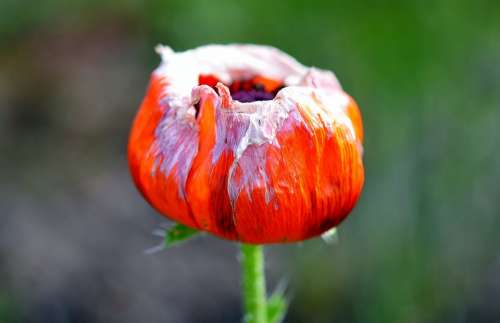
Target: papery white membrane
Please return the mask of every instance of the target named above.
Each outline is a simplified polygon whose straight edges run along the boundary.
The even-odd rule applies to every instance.
[[[235,80],[242,80],[258,75],[267,77],[271,79],[283,81],[285,86],[299,85],[340,89],[340,84],[332,72],[307,67],[297,62],[294,58],[275,48],[268,46],[233,44],[235,45],[208,45],[185,51],[176,53],[168,46],[158,45],[156,50],[162,58],[162,62],[156,71],[157,74],[168,78],[168,99],[172,106],[184,107],[191,102],[191,90],[198,85],[198,75],[214,75],[225,84],[229,84]]]
[[[192,125],[196,128],[193,105],[198,101],[201,93],[211,89],[204,85],[198,86],[199,75],[213,75],[227,85],[236,80],[246,80],[258,75],[283,82],[285,87],[279,91],[273,100],[248,102],[244,103],[232,99],[230,107],[222,108],[218,105],[217,136],[227,136],[228,132],[224,129],[227,125],[218,123],[230,121],[243,127],[233,131],[230,149],[234,152],[235,159],[229,170],[228,187],[231,191],[231,178],[240,159],[249,146],[267,144],[278,145],[276,138],[277,134],[282,128],[285,121],[293,110],[299,110],[303,113],[307,114],[313,127],[325,127],[330,130],[339,125],[345,126],[353,141],[357,138],[351,121],[346,112],[350,99],[343,91],[336,77],[332,72],[304,66],[288,55],[270,46],[246,45],[209,45],[178,53],[166,46],[158,46],[156,50],[162,56],[162,62],[155,72],[161,78],[165,79],[168,85],[165,89],[164,103],[176,113],[169,113],[172,117],[192,120]],[[215,144],[213,158],[215,163],[222,150],[228,147]],[[217,142],[223,142],[225,138],[217,138]],[[230,118],[220,117],[230,113]]]

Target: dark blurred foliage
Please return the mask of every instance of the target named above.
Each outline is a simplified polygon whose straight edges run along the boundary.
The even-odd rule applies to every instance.
[[[500,6],[498,1],[384,1],[372,2],[338,1],[151,1],[125,0],[119,1],[1,0],[0,13],[0,322],[51,322],[239,322],[239,274],[236,245],[207,237],[150,257],[142,252],[159,241],[149,233],[163,221],[140,197],[129,179],[125,151],[129,126],[144,93],[150,72],[160,62],[152,48],[160,42],[181,50],[209,43],[245,42],[267,44],[281,48],[305,64],[334,70],[347,91],[356,98],[362,109],[366,132],[366,187],[357,208],[340,229],[337,243],[329,246],[317,239],[298,245],[268,247],[269,286],[275,286],[283,275],[287,277],[292,305],[286,322],[500,322],[500,129]]]

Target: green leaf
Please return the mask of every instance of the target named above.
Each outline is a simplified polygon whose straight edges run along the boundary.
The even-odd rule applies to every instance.
[[[179,244],[191,238],[200,233],[200,231],[186,226],[182,224],[176,224],[171,228],[166,231],[164,245],[168,248]]]
[[[284,296],[284,288],[278,288],[270,297],[267,302],[267,313],[268,323],[278,323],[282,322],[285,316],[288,306],[288,302]]]

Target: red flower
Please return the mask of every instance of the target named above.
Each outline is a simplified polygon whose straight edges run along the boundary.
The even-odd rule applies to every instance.
[[[303,66],[289,56],[271,47],[250,45],[211,45],[176,54],[168,47],[159,47],[163,62],[152,75],[148,91],[134,122],[130,137],[128,155],[131,172],[137,186],[149,203],[162,214],[187,226],[206,231],[223,238],[251,243],[269,243],[299,241],[318,235],[339,224],[353,208],[360,194],[364,179],[362,156],[363,131],[360,113],[354,100],[344,92],[333,73]]]

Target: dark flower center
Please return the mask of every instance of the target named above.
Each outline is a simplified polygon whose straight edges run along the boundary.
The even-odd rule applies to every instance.
[[[260,76],[257,76],[250,79],[242,80],[236,80],[229,84],[224,84],[229,88],[232,99],[241,102],[249,102],[271,100],[275,97],[278,91],[284,87],[284,84],[280,81],[274,80]],[[199,85],[207,85],[215,89],[216,84],[221,81],[213,75],[199,75]]]

